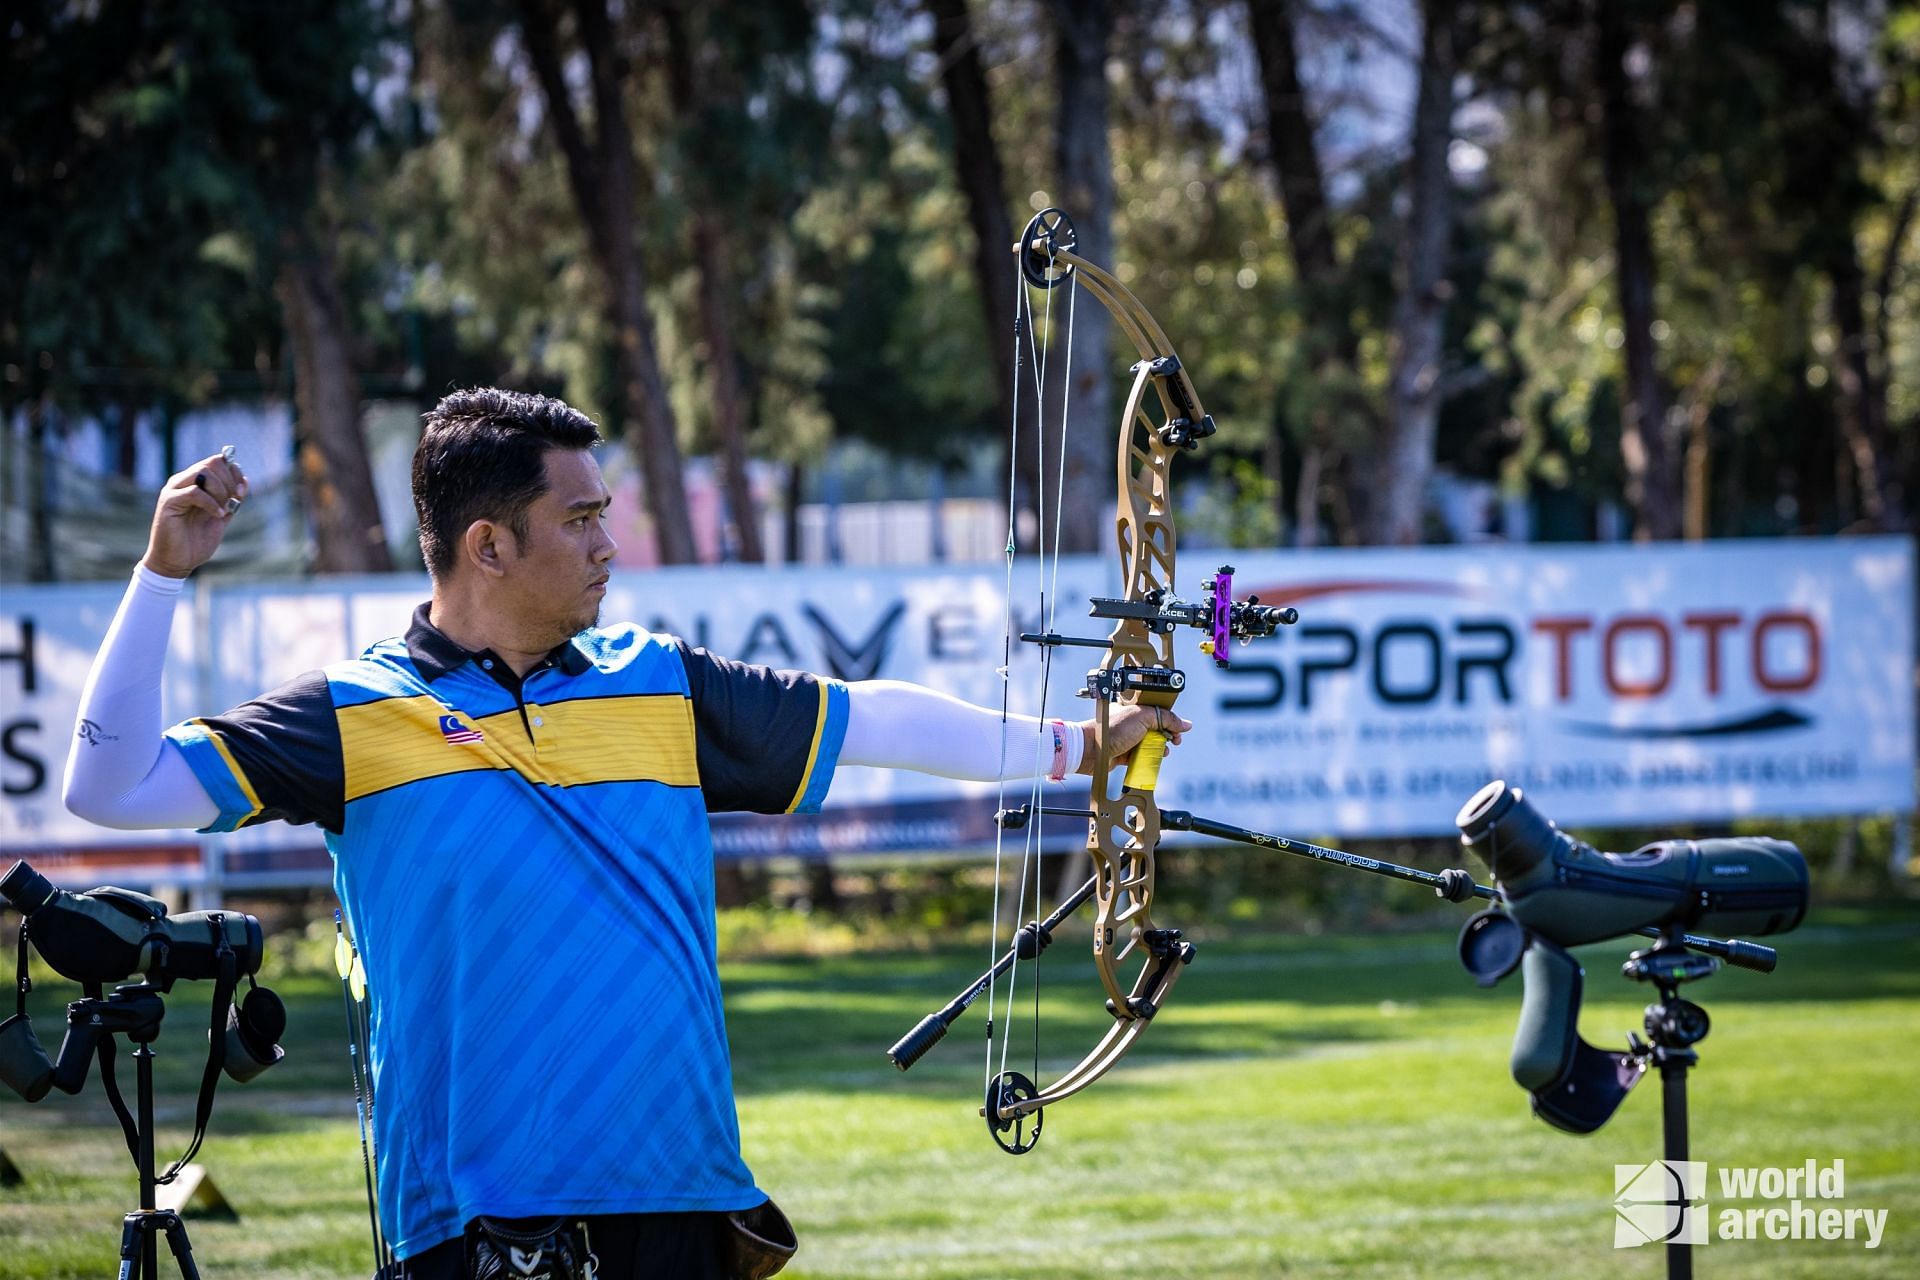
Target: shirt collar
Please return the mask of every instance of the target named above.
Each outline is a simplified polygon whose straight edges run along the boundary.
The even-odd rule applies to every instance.
[[[417,606],[405,636],[408,654],[422,678],[431,683],[472,661],[495,657],[498,670],[509,670],[490,650],[470,651],[457,644],[429,621],[431,601]],[[570,638],[550,652],[548,658],[568,676],[582,675],[593,662]]]

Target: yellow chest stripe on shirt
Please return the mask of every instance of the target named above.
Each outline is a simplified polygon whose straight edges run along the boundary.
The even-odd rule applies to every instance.
[[[462,772],[511,770],[534,782],[561,787],[620,781],[654,781],[676,786],[699,785],[691,704],[678,694],[607,697],[546,705],[528,703],[524,723],[518,709],[481,717],[459,714],[461,724],[482,732],[481,742],[448,742],[439,726],[447,708],[426,696],[387,699],[338,710],[347,801],[425,779]]]

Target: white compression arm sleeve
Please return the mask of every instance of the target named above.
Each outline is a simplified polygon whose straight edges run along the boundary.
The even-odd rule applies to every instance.
[[[843,764],[902,769],[952,778],[984,781],[1027,778],[1048,773],[1053,765],[1053,736],[1038,718],[1008,715],[1003,725],[1000,711],[979,707],[926,687],[900,681],[881,680],[849,683],[848,721],[839,762]],[[1070,720],[1066,726],[1064,774],[1072,775],[1080,764],[1085,743],[1081,729]]]
[[[185,580],[167,578],[140,565],[136,571],[94,663],[81,698],[79,731],[69,751],[62,798],[70,812],[97,825],[123,829],[201,828],[216,820],[220,809],[196,777],[182,752],[163,738],[161,682],[174,607]]]

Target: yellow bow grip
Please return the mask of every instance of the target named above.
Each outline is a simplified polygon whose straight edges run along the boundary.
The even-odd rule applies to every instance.
[[[1133,752],[1123,782],[1125,789],[1152,793],[1156,785],[1161,765],[1167,753],[1169,739],[1166,732],[1150,729]]]

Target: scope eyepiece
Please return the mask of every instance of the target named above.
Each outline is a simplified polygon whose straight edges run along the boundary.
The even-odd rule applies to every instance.
[[[1513,807],[1520,797],[1519,789],[1510,789],[1504,780],[1494,780],[1481,788],[1463,805],[1456,815],[1455,823],[1462,833],[1463,843],[1472,846]]]
[[[1455,821],[1462,833],[1462,843],[1479,851],[1497,880],[1505,882],[1522,880],[1549,858],[1562,843],[1571,843],[1550,820],[1526,799],[1523,790],[1496,779],[1476,792],[1458,812]]]
[[[46,878],[35,872],[27,862],[21,860],[16,862],[0,880],[0,892],[22,915],[31,915],[47,903],[55,893],[54,887]]]

